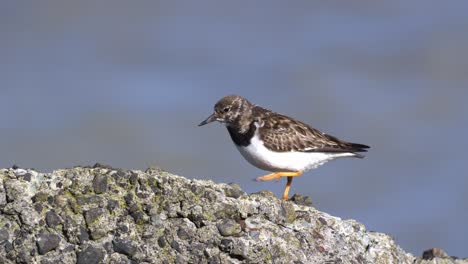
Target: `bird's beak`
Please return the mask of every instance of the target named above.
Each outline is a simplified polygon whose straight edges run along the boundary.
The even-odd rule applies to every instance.
[[[217,117],[215,113],[213,113],[213,114],[208,117],[208,118],[201,122],[198,126],[202,126],[217,120]]]

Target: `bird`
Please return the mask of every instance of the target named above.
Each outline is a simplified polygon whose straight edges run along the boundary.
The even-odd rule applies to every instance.
[[[287,200],[293,179],[332,160],[345,157],[364,158],[365,156],[359,153],[366,152],[370,147],[366,145],[348,142],[322,132],[307,124],[287,116],[253,104],[244,97],[237,95],[229,95],[220,99],[214,106],[214,112],[197,126],[202,126],[215,121],[224,123],[233,142],[243,157],[253,166],[271,173],[256,178],[256,181],[265,181],[278,180],[285,176],[287,180],[281,199]]]

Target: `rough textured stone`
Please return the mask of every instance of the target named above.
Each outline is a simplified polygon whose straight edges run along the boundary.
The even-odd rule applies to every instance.
[[[217,225],[219,232],[222,236],[233,236],[238,235],[241,231],[241,226],[233,220],[231,219],[227,219],[223,220],[219,223]]]
[[[77,264],[96,264],[101,263],[104,259],[106,252],[104,249],[100,248],[90,245],[85,249],[77,254]]]
[[[310,199],[296,196],[290,201],[282,201],[268,191],[246,194],[235,184],[216,184],[211,181],[191,180],[156,169],[149,169],[145,171],[127,171],[98,164],[92,167],[78,167],[46,173],[18,168],[0,169],[0,263],[422,263],[468,263],[467,259],[450,258],[443,250],[433,249],[425,252],[424,258],[417,258],[405,252],[386,234],[367,231],[363,225],[353,220],[343,220],[312,208]]]
[[[137,247],[129,240],[117,238],[116,238],[112,241],[113,243],[113,247],[114,251],[128,256],[130,257],[134,256],[137,251]]]
[[[9,239],[9,233],[7,229],[3,228],[1,228],[0,231],[0,244],[3,243]]]
[[[108,179],[107,175],[102,175],[98,174],[100,175],[96,175],[93,180],[93,184],[94,192],[97,194],[99,194],[107,192],[108,186]]]
[[[55,234],[41,233],[38,238],[37,243],[39,254],[43,255],[52,250],[56,249],[59,245],[60,241],[60,237],[59,236]]]
[[[306,196],[303,196],[299,194],[294,194],[291,198],[290,200],[296,204],[301,205],[309,206],[313,206],[313,204],[311,198]]]
[[[422,259],[427,260],[431,260],[435,258],[447,258],[449,257],[447,253],[443,250],[439,248],[432,248],[423,252]]]
[[[246,194],[246,193],[242,191],[239,185],[234,183],[228,183],[229,187],[225,189],[225,193],[227,197],[238,198],[241,196]]]
[[[59,224],[60,220],[60,219],[57,214],[56,214],[54,210],[50,210],[46,215],[46,222],[49,227],[54,227]]]
[[[86,213],[84,214],[86,223],[88,227],[89,233],[92,239],[95,240],[99,239],[107,235],[110,230],[115,226],[115,222],[110,227],[108,220],[108,215],[106,210],[101,208],[92,208],[84,212]]]
[[[423,252],[423,254],[422,258],[420,258],[416,259],[415,264],[435,264],[433,263],[442,264],[463,264],[468,262],[468,259],[459,259],[454,257],[450,257],[445,251],[439,248],[432,248]]]
[[[93,208],[85,212],[85,219],[88,226],[91,225],[100,217],[105,213],[103,209],[99,208]]]

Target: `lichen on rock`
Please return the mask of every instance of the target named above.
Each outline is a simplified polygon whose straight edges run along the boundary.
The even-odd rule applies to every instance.
[[[296,195],[291,201],[281,201],[270,192],[265,191],[248,195],[236,184],[216,184],[211,181],[187,179],[158,169],[139,171],[124,170],[98,164],[93,167],[78,167],[46,173],[41,173],[31,169],[10,168],[0,170],[0,263],[327,263],[428,263],[433,260],[448,261],[438,263],[468,263],[467,260],[450,258],[436,250],[426,253],[424,258],[417,258],[405,252],[386,234],[366,231],[363,225],[353,220],[343,220],[312,208],[310,199]]]

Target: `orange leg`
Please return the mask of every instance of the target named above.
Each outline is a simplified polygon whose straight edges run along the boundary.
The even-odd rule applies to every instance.
[[[259,177],[256,178],[256,181],[263,181],[278,180],[282,177],[293,177],[302,175],[302,172],[298,171],[300,172],[277,172],[269,174]]]
[[[288,176],[287,179],[287,183],[285,187],[285,189],[283,193],[282,199],[284,200],[288,200],[288,195],[291,185],[293,178],[292,176]]]
[[[287,200],[288,199],[288,195],[291,185],[293,178],[294,177],[299,176],[303,174],[304,173],[299,171],[297,172],[277,172],[256,178],[257,181],[262,181],[277,180],[281,178],[282,177],[287,177],[287,183],[285,187],[285,189],[282,196],[283,200]]]

